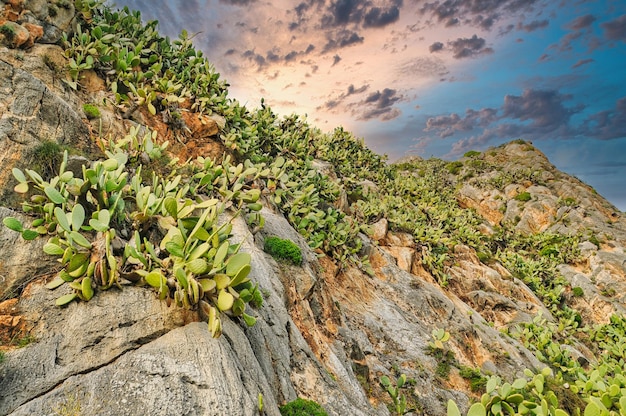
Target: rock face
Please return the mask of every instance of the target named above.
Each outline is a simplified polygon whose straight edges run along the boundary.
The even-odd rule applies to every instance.
[[[127,285],[98,293],[92,300],[59,308],[53,305],[64,289],[48,290],[43,286],[56,274],[55,262],[42,253],[43,239],[27,242],[5,227],[0,228],[0,342],[7,351],[0,367],[0,415],[86,414],[91,415],[258,415],[259,396],[264,401],[263,415],[279,416],[279,406],[302,396],[320,403],[330,415],[389,415],[389,398],[380,385],[380,376],[404,373],[412,380],[405,393],[414,414],[443,415],[447,399],[456,399],[463,408],[473,394],[458,370],[463,366],[513,378],[527,368],[537,370],[543,366],[531,352],[503,331],[540,313],[549,320],[554,318],[532,291],[500,263],[482,259],[474,249],[458,243],[451,251],[446,284],[439,284],[426,267],[424,246],[411,235],[393,230],[386,218],[379,219],[362,239],[371,264],[371,274],[353,266],[341,267],[311,250],[289,222],[265,200],[265,226],[254,234],[243,218],[233,219],[233,243],[242,242],[241,250],[251,254],[251,278],[265,294],[263,307],[247,311],[258,319],[253,328],[224,316],[222,337],[214,340],[196,311],[169,307],[146,288]],[[489,236],[504,224],[525,235],[545,231],[570,235],[581,234],[577,264],[563,264],[557,269],[569,284],[566,295],[588,323],[604,323],[612,313],[626,313],[626,218],[588,186],[556,170],[543,155],[527,143],[513,143],[482,154],[481,159],[463,162],[479,167],[473,177],[458,186],[456,196],[460,206],[472,208],[485,220],[478,228]],[[65,59],[59,46],[41,44],[58,40],[61,30],[68,30],[75,12],[70,2],[20,1],[0,2],[9,21],[33,34],[38,24],[44,31],[26,51],[0,47],[0,185],[5,192],[0,199],[0,220],[12,215],[27,223],[32,219],[19,213],[10,192],[15,184],[10,169],[30,166],[29,153],[45,139],[83,151],[84,156],[73,156],[71,169],[79,173],[96,147],[94,128],[81,112],[82,104],[106,99],[103,80],[88,72],[79,92],[66,87]],[[184,114],[178,154],[186,157],[198,152],[211,157],[228,150],[213,140],[226,123],[222,117]],[[123,134],[132,125],[148,125],[165,138],[175,138],[164,122],[139,111],[127,117],[103,108],[102,123],[107,134]],[[261,249],[268,235],[292,240],[302,249],[304,261],[301,267],[278,262]],[[435,329],[445,329],[451,336],[445,348],[457,361],[446,378],[437,374],[442,363],[430,347]],[[322,172],[333,173],[333,165],[316,160],[313,167]],[[26,335],[31,342],[23,348],[5,348]],[[567,346],[587,360],[594,359],[583,347]],[[350,202],[344,192],[336,205],[348,211]],[[583,297],[571,294],[573,287],[582,289]]]

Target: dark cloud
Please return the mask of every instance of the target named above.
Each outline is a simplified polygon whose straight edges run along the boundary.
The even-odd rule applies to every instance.
[[[571,100],[572,96],[567,94],[561,94],[554,90],[541,90],[525,89],[521,96],[507,95],[504,98],[504,103],[502,107],[503,118],[510,118],[522,121],[530,121],[532,127],[552,130],[568,123],[571,116],[576,113],[581,111],[584,107],[567,108],[563,105],[563,101]]]
[[[338,55],[334,55],[333,58],[333,62],[331,66],[331,67],[336,65],[340,62],[342,58]]]
[[[337,107],[344,102],[345,99],[350,96],[360,94],[364,92],[369,88],[369,84],[365,84],[358,88],[357,89],[352,83],[348,88],[346,92],[342,93],[338,96],[330,99],[322,106],[317,108],[318,110],[322,108],[329,110],[331,110]]]
[[[586,14],[588,15],[581,16],[568,23],[566,26],[568,28],[575,31],[584,29],[590,27],[595,20],[596,20],[595,16],[590,14]]]
[[[273,51],[268,51],[265,58],[266,58],[267,61],[272,62],[277,62],[281,60],[280,56]]]
[[[454,113],[429,117],[426,121],[422,131],[435,133],[440,139],[454,136],[458,133],[465,133],[471,135],[457,141],[448,156],[456,156],[477,146],[482,146],[495,139],[506,140],[521,138],[534,140],[545,139],[571,138],[579,136],[588,130],[595,129],[599,132],[606,130],[607,134],[614,132],[621,127],[626,132],[626,97],[616,105],[616,109],[596,114],[589,118],[585,126],[571,126],[571,117],[585,108],[581,105],[568,107],[563,103],[572,99],[571,95],[563,94],[553,90],[543,90],[525,89],[520,96],[506,95],[500,108],[467,109],[464,116]]]
[[[320,25],[322,29],[341,27],[346,27],[350,24],[356,27],[383,27],[395,22],[399,19],[402,0],[393,0],[386,2],[389,4],[378,4],[373,7],[371,2],[366,2],[359,0],[338,0],[330,2],[320,20]],[[303,6],[298,10],[305,10]]]
[[[419,10],[422,15],[428,15],[440,22],[454,22],[458,20],[489,31],[499,19],[506,18],[512,14],[524,10],[530,10],[534,4],[539,2],[539,0],[435,0],[425,3]]]
[[[459,38],[456,40],[448,42],[448,46],[452,48],[454,58],[459,59],[471,57],[479,55],[493,53],[493,49],[489,47],[485,47],[486,43],[485,39],[476,37],[478,35],[474,35],[470,38]]]
[[[400,10],[398,6],[393,6],[387,9],[383,9],[379,7],[373,7],[365,14],[364,18],[363,27],[382,27],[399,20]]]
[[[451,18],[445,23],[445,27],[450,27],[458,25],[460,22],[458,18]]]
[[[295,60],[299,54],[297,51],[292,51],[285,55],[284,59],[287,63],[288,62]]]
[[[362,41],[365,39],[357,33],[349,30],[340,30],[331,38],[329,38],[327,43],[324,47],[322,53],[324,53],[341,48],[364,42]]]
[[[329,5],[327,9],[327,13],[322,16],[321,21],[322,28],[347,25],[345,24],[361,20],[363,13],[359,0],[337,0]]]
[[[610,40],[621,41],[626,42],[626,14],[611,21],[600,24],[603,29],[604,29],[605,37]]]
[[[441,42],[436,42],[429,46],[429,50],[431,53],[435,52],[440,51],[444,48],[444,44]]]
[[[239,6],[246,6],[250,4],[252,4],[256,2],[256,0],[219,0],[220,2],[221,3]]]
[[[496,120],[497,109],[485,108],[477,111],[472,109],[466,110],[466,115],[462,117],[455,113],[428,118],[426,122],[426,128],[422,131],[436,131],[439,138],[445,138],[453,135],[457,132],[464,131],[471,131],[478,127],[485,127]]]
[[[528,24],[518,23],[517,28],[518,30],[522,30],[526,32],[530,32],[547,27],[549,25],[549,21],[547,19],[545,20],[536,20],[529,23]]]
[[[603,140],[618,139],[626,138],[626,97],[618,99],[614,109],[599,112],[590,116],[585,120],[584,125],[587,134],[592,137]]]
[[[377,118],[383,121],[387,121],[397,117],[400,115],[400,111],[392,106],[404,98],[402,95],[398,95],[395,89],[386,88],[381,91],[377,91],[368,95],[365,100],[357,104],[360,112],[359,119],[366,120]],[[362,108],[366,108],[363,112]]]
[[[584,59],[580,60],[573,65],[572,66],[571,68],[574,69],[587,64],[590,63],[594,62],[594,59],[588,58],[589,59]]]
[[[256,63],[259,67],[259,69],[267,64],[267,62],[266,58],[252,50],[246,50],[242,55],[242,57]]]
[[[572,43],[577,40],[584,36],[585,32],[581,30],[577,31],[571,32],[566,35],[560,39],[559,43],[555,45],[551,45],[551,47],[556,49],[562,52],[571,51],[573,48]]]

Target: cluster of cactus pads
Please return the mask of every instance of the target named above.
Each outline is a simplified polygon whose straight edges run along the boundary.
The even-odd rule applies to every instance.
[[[138,130],[132,130],[127,138],[111,145],[104,151],[107,158],[83,167],[80,177],[67,169],[68,155],[65,151],[57,176],[47,180],[33,170],[13,168],[13,175],[17,181],[15,191],[24,196],[23,211],[35,218],[29,226],[13,217],[4,218],[4,224],[28,239],[44,236],[48,237],[43,252],[57,257],[63,268],[47,286],[50,290],[67,284],[72,291],[57,298],[56,305],[63,306],[77,299],[89,301],[97,291],[131,282],[154,288],[159,298],[177,306],[199,310],[208,321],[212,335],[217,338],[221,332],[220,313],[242,318],[249,325],[254,325],[256,318],[245,313],[247,303],[260,307],[262,298],[258,289],[249,279],[251,255],[239,251],[241,244],[231,244],[232,220],[243,212],[250,221],[259,221],[261,191],[253,183],[261,173],[257,167],[231,164],[228,156],[218,165],[211,160],[200,158],[184,176],[171,169],[164,179],[154,173],[146,180],[142,174],[142,165],[130,166],[128,157],[155,146],[151,131],[137,141]],[[219,223],[218,219],[226,210],[230,210],[227,221]]]

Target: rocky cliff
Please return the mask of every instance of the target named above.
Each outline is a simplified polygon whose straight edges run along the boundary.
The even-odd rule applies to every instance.
[[[342,129],[324,134],[296,116],[280,118],[265,107],[250,111],[227,96],[227,86],[184,34],[175,43],[159,36],[154,23],[141,23],[136,12],[115,12],[89,1],[0,0],[0,186],[0,218],[0,295],[0,415],[281,415],[280,407],[301,397],[319,403],[329,415],[454,414],[453,400],[461,410],[482,406],[488,414],[582,414],[584,409],[621,412],[626,408],[622,372],[626,273],[626,218],[589,186],[559,171],[529,142],[514,142],[482,152],[470,152],[457,162],[414,158],[391,166]],[[290,262],[269,254],[268,236],[296,243],[303,260]]]

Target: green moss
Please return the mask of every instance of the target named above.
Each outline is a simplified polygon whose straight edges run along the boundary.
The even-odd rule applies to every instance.
[[[317,403],[312,401],[299,398],[279,408],[280,412],[282,416],[328,416],[325,410]]]
[[[292,241],[279,238],[280,237],[270,236],[265,239],[264,250],[276,259],[289,261],[295,265],[302,265],[302,254],[300,248]]]
[[[518,201],[525,202],[529,201],[531,198],[531,196],[529,192],[522,192],[514,197],[514,199]]]
[[[573,286],[572,291],[573,296],[577,297],[581,297],[584,296],[584,292],[582,288],[580,287],[574,287]]]
[[[83,106],[83,110],[86,116],[89,120],[95,119],[101,117],[101,114],[97,106],[96,106],[92,104],[84,104]]]

